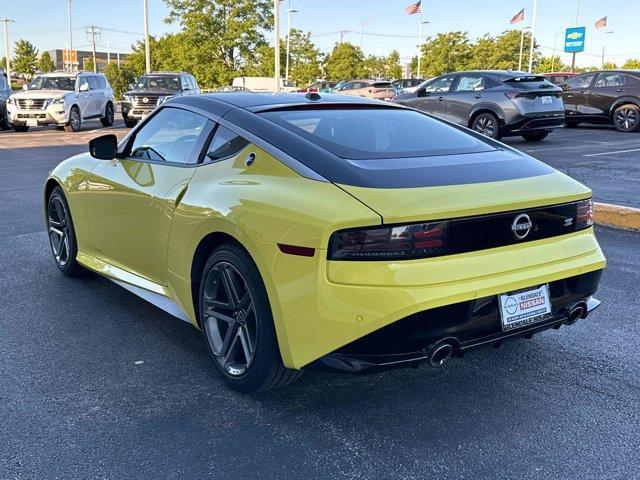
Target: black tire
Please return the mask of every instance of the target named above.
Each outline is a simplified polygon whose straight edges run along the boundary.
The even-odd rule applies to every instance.
[[[81,125],[82,121],[79,109],[75,105],[70,112],[69,122],[63,127],[66,132],[77,132],[81,129]]]
[[[258,270],[249,255],[239,245],[225,244],[213,251],[204,267],[201,278],[198,303],[198,308],[203,334],[214,363],[228,385],[236,391],[247,393],[271,390],[291,383],[301,375],[301,371],[285,368],[280,354],[267,293]]]
[[[536,142],[544,140],[551,132],[547,130],[548,131],[541,131],[526,133],[522,135],[525,141],[530,142]]]
[[[472,121],[471,128],[475,131],[496,140],[500,140],[502,136],[500,126],[499,119],[493,113],[485,112],[476,116]]]
[[[114,121],[114,109],[112,104],[108,103],[105,108],[105,115],[100,120],[101,124],[105,127],[109,127],[113,125]]]
[[[15,132],[26,132],[29,130],[29,126],[25,125],[23,125],[13,124],[12,127]]]
[[[124,122],[126,127],[128,128],[132,128],[136,126],[138,122],[137,120],[129,120],[125,118]]]
[[[0,130],[7,130],[11,129],[11,124],[9,123],[7,117],[0,119]]]
[[[616,108],[613,115],[613,123],[617,130],[624,133],[636,132],[640,130],[640,109],[637,105],[629,103],[631,104],[624,104]]]
[[[77,245],[73,223],[70,210],[63,191],[58,185],[52,191],[47,200],[46,218],[47,234],[50,241],[50,245],[54,260],[57,266],[64,275],[73,277],[83,275],[87,271],[77,261]]]

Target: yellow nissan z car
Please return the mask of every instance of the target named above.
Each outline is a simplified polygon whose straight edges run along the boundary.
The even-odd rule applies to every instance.
[[[463,128],[398,105],[338,95],[225,93],[169,99],[118,143],[113,134],[92,139],[88,153],[69,158],[53,169],[44,190],[46,225],[55,262],[62,273],[73,276],[87,269],[98,273],[203,331],[214,364],[232,387],[244,393],[269,389],[293,382],[305,368],[359,373],[423,363],[438,365],[473,348],[572,324],[600,305],[593,297],[606,262],[593,231],[591,190],[550,167],[507,146]]]

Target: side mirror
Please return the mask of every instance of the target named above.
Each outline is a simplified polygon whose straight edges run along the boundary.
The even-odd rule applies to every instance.
[[[416,90],[416,93],[418,97],[422,97],[430,95],[431,92],[425,91],[427,90],[423,87]]]
[[[84,92],[89,91],[89,85],[86,83],[80,85],[79,90],[80,92]]]
[[[26,91],[28,90],[28,86],[29,85],[25,84],[22,86],[22,90]]]
[[[133,90],[135,88],[135,84],[131,83],[129,83],[128,86],[128,90]]]
[[[89,143],[89,151],[92,157],[98,159],[111,160],[117,157],[117,137],[113,134],[108,134],[91,139]]]

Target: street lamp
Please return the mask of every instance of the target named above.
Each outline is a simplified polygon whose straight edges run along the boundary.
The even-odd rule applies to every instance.
[[[421,19],[419,22],[418,48],[417,73],[416,78],[420,79],[421,69],[421,49],[422,39],[423,25],[430,23],[426,20]]]
[[[290,46],[290,42],[291,20],[291,15],[294,13],[298,13],[298,10],[291,8],[287,9],[287,32],[286,51],[286,55],[285,78],[285,82],[288,82],[289,76],[289,68]]]
[[[280,15],[280,0],[274,0],[273,10],[274,24],[274,68],[275,92],[279,93],[281,88],[280,83]]]
[[[10,89],[11,81],[10,58],[8,38],[8,30],[7,23],[15,23],[16,21],[5,17],[0,20],[4,25],[4,48],[5,52],[6,72],[8,83]]]
[[[144,27],[145,43],[145,70],[148,75],[151,71],[150,52],[149,38],[148,17],[148,4],[147,0],[143,0]]]
[[[365,19],[361,21],[360,44],[360,48],[362,51],[363,47],[363,42],[364,26],[374,20],[380,18],[380,15],[375,15],[375,16]]]
[[[606,38],[607,34],[611,34],[615,32],[611,31],[603,31],[603,40],[602,51],[601,66],[601,70],[604,70],[605,56]]]
[[[554,34],[554,42],[552,58],[552,62],[551,71],[555,73],[555,62],[557,42],[558,37],[563,34],[560,32],[558,32]]]

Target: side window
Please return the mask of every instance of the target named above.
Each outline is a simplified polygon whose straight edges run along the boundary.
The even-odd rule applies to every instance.
[[[585,74],[576,76],[568,80],[566,83],[569,87],[574,88],[588,88],[595,75],[593,72],[589,74]]]
[[[625,78],[625,84],[627,85],[631,85],[635,86],[640,85],[640,78],[628,75],[626,75]]]
[[[197,82],[195,78],[196,77],[190,76],[191,82],[194,89],[199,89],[199,87]]]
[[[349,90],[353,88],[353,82],[348,82],[342,85],[341,90]]]
[[[84,77],[80,77],[78,81],[78,87],[79,91],[85,91],[89,90],[89,84],[86,77],[82,76]]]
[[[603,73],[599,75],[594,87],[620,87],[625,85],[625,76],[621,74],[617,73]]]
[[[98,82],[98,78],[95,76],[89,76],[88,79],[90,90],[99,90],[100,88],[100,86]]]
[[[107,87],[107,82],[105,77],[98,76],[97,78],[99,85],[100,89],[106,89]]]
[[[460,75],[458,83],[455,89],[455,92],[473,92],[482,91],[485,87],[484,77],[480,75]]]
[[[238,153],[250,143],[245,139],[234,132],[223,126],[219,125],[211,142],[207,150],[205,161],[218,160],[237,155]]]
[[[425,85],[425,92],[448,92],[454,79],[454,76],[447,76],[445,77],[441,77],[434,80]]]
[[[7,86],[3,76],[1,74],[0,76],[0,90],[5,90]]]
[[[202,135],[208,119],[195,113],[177,108],[166,108],[162,109],[149,120],[136,134],[131,144],[129,158],[138,158],[147,160],[173,162],[187,164],[194,152],[198,139]]]

